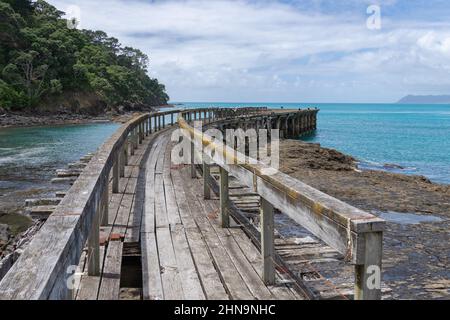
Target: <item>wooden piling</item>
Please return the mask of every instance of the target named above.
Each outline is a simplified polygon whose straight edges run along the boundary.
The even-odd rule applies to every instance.
[[[230,219],[228,210],[229,194],[229,186],[228,177],[229,179],[228,173],[224,168],[220,167],[219,169],[220,173],[220,202],[221,220],[221,224],[222,228],[229,228],[230,224]]]
[[[263,198],[261,198],[260,228],[261,232],[261,252],[263,260],[263,280],[267,285],[271,285],[275,284],[275,271],[274,260],[275,256],[274,241],[274,209],[271,203]]]
[[[362,235],[365,237],[364,258],[364,265],[355,265],[355,300],[381,300],[381,279],[382,257],[382,232],[373,232]]]
[[[203,161],[203,177],[204,195],[204,199],[208,200],[211,199],[211,190],[209,185],[210,173],[210,165],[205,162],[207,161]]]

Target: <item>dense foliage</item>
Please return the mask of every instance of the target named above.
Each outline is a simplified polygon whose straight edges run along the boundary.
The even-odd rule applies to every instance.
[[[132,105],[161,105],[167,103],[168,98],[164,86],[155,79],[149,77],[147,68],[149,61],[148,57],[139,50],[128,47],[122,47],[118,40],[101,31],[79,30],[68,27],[67,21],[61,17],[65,14],[42,0],[35,1],[25,0],[0,0],[0,107],[8,109],[33,108],[45,99],[60,96],[65,92],[82,92],[96,95],[109,106]]]

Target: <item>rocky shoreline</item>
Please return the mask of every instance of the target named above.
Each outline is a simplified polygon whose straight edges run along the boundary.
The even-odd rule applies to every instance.
[[[284,140],[280,146],[280,170],[296,178],[313,187],[354,206],[376,215],[382,215],[388,221],[384,235],[383,278],[386,285],[392,289],[392,299],[450,299],[450,223],[450,185],[435,184],[425,177],[371,170],[358,170],[357,159],[334,150],[321,147],[319,144],[310,144],[295,140]],[[431,218],[440,219],[433,222],[415,222],[419,218],[424,219]],[[410,220],[393,219],[398,216],[406,215]]]
[[[306,143],[296,140],[282,140],[280,147],[280,170],[319,190],[361,209],[377,215],[384,213],[400,213],[429,217],[437,217],[442,220],[436,222],[414,223],[400,223],[388,220],[384,240],[383,277],[385,284],[392,289],[392,299],[450,299],[450,262],[450,185],[435,184],[425,177],[408,175],[385,171],[363,170],[358,169],[358,160],[353,157],[332,149],[324,148],[317,144]],[[7,240],[11,240],[11,230],[3,224],[0,228],[0,249],[4,246]],[[133,114],[125,114],[108,121],[124,122]],[[402,168],[393,164],[387,164],[386,168]],[[26,237],[33,235],[25,232]],[[21,239],[20,234],[16,239]]]
[[[168,105],[153,107],[141,107],[133,109],[120,107],[99,113],[91,114],[87,112],[70,112],[63,109],[51,112],[49,111],[21,112],[7,112],[0,108],[0,128],[32,126],[57,125],[78,124],[94,123],[111,122],[109,121],[124,123],[132,116],[144,112],[150,112],[158,109],[174,107],[174,105]]]

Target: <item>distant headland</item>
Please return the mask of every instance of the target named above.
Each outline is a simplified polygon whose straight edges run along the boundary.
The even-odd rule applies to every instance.
[[[450,104],[450,95],[407,95],[398,101],[397,103],[402,104]]]

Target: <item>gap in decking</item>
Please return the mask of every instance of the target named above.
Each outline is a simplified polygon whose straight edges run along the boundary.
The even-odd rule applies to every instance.
[[[125,242],[123,249],[121,269],[120,290],[120,299],[127,300],[142,300],[142,272],[141,255],[140,244],[137,242],[131,242],[129,243]]]

